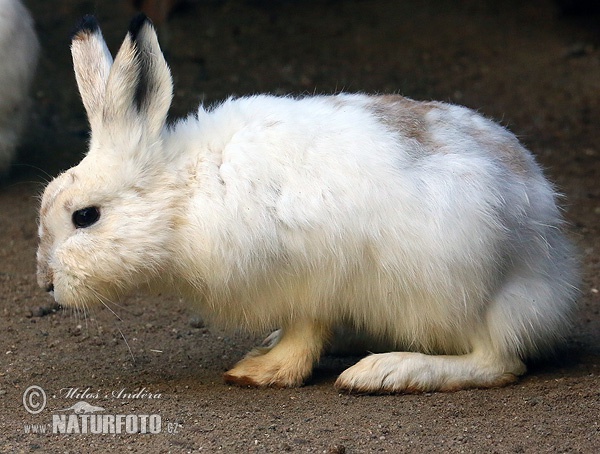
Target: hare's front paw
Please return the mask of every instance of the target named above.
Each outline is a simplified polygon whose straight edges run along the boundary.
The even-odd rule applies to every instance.
[[[307,362],[301,358],[282,358],[277,355],[272,355],[273,351],[264,352],[264,349],[255,349],[245,358],[239,362],[230,370],[224,374],[224,378],[227,383],[243,386],[266,387],[270,386],[275,387],[294,387],[301,386],[312,371],[312,361]]]
[[[242,360],[235,365],[232,369],[225,373],[224,378],[227,383],[244,386],[267,387],[296,387],[302,385],[310,375],[314,364],[320,356],[327,331],[322,326],[312,323],[303,323],[286,329],[275,331],[265,342],[268,346],[255,348]]]

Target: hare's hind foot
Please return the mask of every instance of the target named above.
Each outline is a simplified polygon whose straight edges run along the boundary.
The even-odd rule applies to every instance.
[[[265,387],[295,387],[300,386],[310,377],[314,365],[319,359],[325,342],[328,336],[328,330],[319,324],[311,322],[307,322],[289,327],[275,332],[264,341],[267,346],[258,347],[250,352],[230,370],[224,374],[224,380],[228,383],[242,386]]]
[[[454,391],[462,389],[500,387],[516,381],[526,370],[522,361],[517,358],[508,359],[481,355],[474,353],[456,356],[437,356],[406,352],[387,353],[370,355],[346,370],[339,376],[335,384],[337,389],[357,393],[404,393],[438,391]]]

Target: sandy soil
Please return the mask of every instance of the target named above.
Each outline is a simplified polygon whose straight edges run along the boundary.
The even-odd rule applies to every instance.
[[[122,40],[131,13],[118,1],[29,1],[44,50],[35,87],[33,118],[11,178],[0,184],[0,451],[5,452],[301,452],[350,453],[375,452],[600,452],[600,293],[600,177],[599,173],[600,63],[599,15],[564,16],[551,1],[348,1],[197,1],[173,14],[167,29],[162,29],[176,83],[173,118],[187,113],[200,101],[213,102],[233,93],[329,93],[337,91],[399,92],[417,99],[438,99],[464,104],[502,122],[521,137],[565,195],[564,204],[574,240],[580,246],[584,278],[576,325],[566,350],[551,361],[530,365],[530,373],[510,388],[417,395],[371,396],[342,396],[333,389],[334,377],[354,359],[326,357],[311,380],[302,389],[244,389],[225,385],[220,376],[257,341],[242,334],[224,333],[205,326],[183,302],[164,297],[134,296],[115,308],[116,315],[104,308],[86,315],[57,310],[35,283],[36,218],[37,198],[46,179],[78,161],[85,149],[86,121],[75,88],[68,50],[70,30],[83,13],[97,13],[113,52]],[[25,425],[51,423],[53,416],[82,399],[112,414],[159,414],[163,420],[161,434],[27,434]],[[26,413],[21,396],[30,385],[42,386],[47,395],[46,408],[39,414]],[[130,393],[142,390],[155,398],[111,395],[123,391]],[[68,394],[68,388],[89,392],[83,399]]]

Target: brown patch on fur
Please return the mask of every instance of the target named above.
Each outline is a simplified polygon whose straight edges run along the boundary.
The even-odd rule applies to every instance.
[[[432,153],[440,150],[443,145],[437,142],[429,132],[429,125],[426,119],[427,114],[433,110],[443,111],[448,109],[447,104],[436,102],[421,102],[412,100],[399,95],[383,95],[371,97],[371,107],[374,113],[383,124],[403,136],[416,141],[421,144],[423,153]],[[514,173],[518,175],[525,175],[530,169],[530,164],[527,158],[527,152],[515,137],[505,130],[501,132],[490,126],[482,129],[469,120],[479,115],[472,111],[473,117],[467,118],[465,126],[465,134],[471,138]],[[450,128],[455,121],[449,117]]]
[[[73,41],[77,40],[78,41],[83,41],[87,39],[93,33],[89,30],[80,30],[75,34],[73,35],[72,40]]]
[[[269,383],[268,384],[260,383],[247,376],[239,376],[233,375],[226,371],[223,376],[224,381],[228,384],[242,387],[265,388],[286,388],[293,387],[301,385],[287,386],[277,382]]]
[[[69,212],[73,210],[74,205],[72,200],[71,199],[67,199],[63,204],[63,209],[67,212]]]
[[[265,387],[259,384],[255,381],[249,377],[243,376],[238,376],[230,374],[226,372],[223,376],[225,383],[238,386],[245,387]]]
[[[474,135],[475,139],[479,141],[484,146],[491,151],[495,157],[513,172],[518,175],[522,175],[527,174],[530,168],[530,165],[526,157],[527,152],[516,138],[512,138],[501,140],[490,140],[489,134],[482,133]]]
[[[372,98],[371,106],[375,114],[383,124],[398,132],[402,135],[425,145],[430,142],[427,125],[425,119],[426,114],[433,109],[441,108],[439,104],[431,102],[420,102],[409,99],[399,95],[380,95]]]

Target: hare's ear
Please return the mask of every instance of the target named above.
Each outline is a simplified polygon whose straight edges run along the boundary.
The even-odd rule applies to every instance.
[[[136,102],[140,112],[146,119],[151,130],[159,131],[164,125],[173,97],[173,86],[171,73],[160,48],[156,31],[150,20],[145,15],[139,15],[131,22],[130,31],[137,46],[140,60],[140,75],[136,95]]]
[[[128,33],[115,59],[107,84],[105,109],[104,114],[107,119],[113,117],[117,118],[127,112],[134,112],[142,121],[150,135],[157,135],[164,126],[173,95],[172,80],[170,71],[160,48],[155,30],[149,19],[141,13],[132,20]]]
[[[94,123],[100,117],[104,102],[106,85],[113,60],[104,40],[98,23],[93,16],[85,16],[75,31],[72,36],[71,50],[77,84],[90,123]]]

